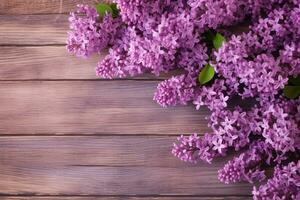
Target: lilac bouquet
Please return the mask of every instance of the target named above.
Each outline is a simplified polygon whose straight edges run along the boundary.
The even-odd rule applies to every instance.
[[[208,125],[211,129],[211,133],[206,133],[201,136],[195,134],[188,136],[180,135],[171,152],[183,161],[195,163],[201,160],[210,163],[215,157],[226,156],[229,150],[242,151],[240,155],[233,158],[219,171],[219,180],[227,184],[235,182],[246,181],[252,183],[267,180],[265,184],[253,189],[253,198],[258,200],[279,199],[300,199],[300,91],[300,0],[132,0],[116,0],[111,4],[98,4],[94,7],[86,5],[78,5],[78,10],[70,15],[70,30],[67,45],[68,52],[81,57],[87,57],[109,47],[109,54],[97,64],[96,75],[107,78],[134,76],[144,73],[152,73],[158,76],[163,73],[179,69],[183,73],[160,83],[154,95],[154,100],[163,107],[182,105],[192,102],[198,110],[202,106],[208,107],[211,112]],[[242,102],[252,102],[250,107],[237,106],[232,107],[229,102],[236,97]],[[238,34],[228,30],[242,26],[248,25],[247,31]],[[274,168],[273,177],[267,177],[264,172],[268,168]]]

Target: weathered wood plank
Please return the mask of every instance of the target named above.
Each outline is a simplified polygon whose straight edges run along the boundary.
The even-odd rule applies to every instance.
[[[46,47],[0,47],[0,80],[12,80],[41,79],[98,79],[95,74],[95,69],[97,62],[105,56],[105,52],[102,54],[93,56],[92,58],[86,59],[81,59],[76,57],[69,54],[64,46],[50,46]]]
[[[200,195],[204,196],[223,195],[250,195],[251,186],[245,183],[230,185],[220,183],[217,179],[217,171],[224,162],[224,159],[219,159],[214,165],[200,164],[196,166],[180,165],[178,160],[171,156],[169,146],[174,138],[164,137],[143,137],[137,136],[132,138],[128,137],[82,137],[30,137],[0,137],[0,154],[1,159],[0,166],[1,170],[0,177],[0,193],[14,195],[21,194],[56,195],[166,195]]]
[[[228,185],[220,183],[216,177],[216,172],[217,168],[213,167],[185,168],[135,167],[109,167],[71,166],[58,167],[36,166],[29,166],[25,168],[16,167],[1,165],[0,184],[1,193],[6,194],[26,194],[59,195],[67,194],[76,195],[127,195],[138,194],[136,195],[158,194],[207,195],[242,195],[251,193],[251,189],[250,185],[244,183],[242,184]]]
[[[0,16],[0,45],[40,45],[65,44],[67,37],[68,24],[67,15],[39,15],[17,16]]]
[[[0,0],[0,14],[18,15],[21,14],[38,14],[63,13],[67,13],[71,11],[75,8],[77,4],[87,4],[92,5],[97,2],[99,2],[102,0]]]
[[[113,197],[107,196],[103,197],[99,196],[88,197],[82,196],[73,196],[69,197],[63,196],[41,196],[43,197],[35,196],[2,196],[0,199],[3,200],[249,200],[253,199],[251,197],[241,196],[237,196],[217,197],[212,197],[192,196],[167,196],[169,197],[161,196],[155,196],[137,197],[125,196]]]
[[[69,28],[68,15],[59,15],[40,15],[12,16],[0,15],[0,45],[46,45],[61,44],[65,44],[67,39],[67,32]]]
[[[105,51],[99,55],[95,55],[87,59],[78,58],[69,54],[64,46],[52,46],[42,47],[38,46],[30,47],[0,47],[0,80],[26,80],[39,79],[43,80],[74,79],[80,80],[85,79],[99,79],[95,74],[95,68],[99,60],[103,59],[107,52]],[[176,74],[182,73],[177,70],[167,74],[163,74],[159,77],[149,74],[145,74],[141,76],[133,77],[127,77],[133,79],[164,79]]]
[[[51,166],[51,167],[68,165],[113,166],[125,167],[126,166],[142,166],[163,167],[186,166],[185,163],[179,161],[171,156],[170,152],[172,145],[176,138],[174,136],[170,137],[166,136],[153,136],[151,137],[143,136],[71,136],[73,137],[59,136],[45,137],[39,136],[21,136],[16,137],[0,137],[0,152],[1,162],[10,166],[21,166],[23,167],[31,165],[36,166],[36,165]],[[81,156],[83,155],[90,155],[88,156]]]
[[[209,114],[207,110],[196,111],[193,106],[185,106],[173,108],[163,109],[152,100],[153,94],[158,83],[157,81],[54,81],[47,82],[43,81],[25,81],[14,82],[6,81],[0,83],[0,130],[1,134],[174,134],[210,131],[207,127],[207,122],[204,118]]]
[[[171,155],[171,149],[173,144],[176,140],[176,136],[130,136],[125,136],[40,136],[4,136],[0,137],[0,154],[1,162],[8,166],[14,166],[25,167],[30,165],[35,166],[41,165],[50,167],[65,166],[78,166],[82,165],[99,166],[132,167],[130,166],[161,167],[177,168],[184,167],[200,167],[196,165],[183,162]],[[226,161],[221,158],[214,163],[214,167],[222,167]],[[210,167],[210,164],[201,163],[200,166],[204,167]]]

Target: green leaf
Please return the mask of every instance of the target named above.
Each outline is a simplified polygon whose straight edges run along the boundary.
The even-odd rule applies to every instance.
[[[201,85],[205,85],[203,84],[207,83],[212,80],[215,74],[214,68],[209,64],[206,64],[204,68],[203,68],[199,74],[198,79],[198,80]]]
[[[224,36],[223,36],[219,33],[217,33],[213,40],[213,44],[215,49],[219,49],[222,45],[225,41],[226,43],[226,40]]]
[[[118,4],[114,3],[109,6],[112,8],[113,14],[112,15],[114,18],[118,16],[119,15],[119,11],[117,7],[117,5]]]
[[[284,90],[283,91],[285,96],[290,99],[293,99],[299,96],[300,94],[300,86],[285,86]]]
[[[214,39],[215,37],[215,33],[214,35],[213,31],[209,30],[205,32],[204,35],[205,38],[207,42],[211,43]]]
[[[296,78],[292,77],[289,78],[289,82],[293,85],[298,86],[300,86],[300,76],[299,74]]]
[[[105,16],[106,13],[111,13],[113,16],[113,10],[110,5],[101,3],[96,5],[96,9],[98,13],[100,16],[101,17]]]

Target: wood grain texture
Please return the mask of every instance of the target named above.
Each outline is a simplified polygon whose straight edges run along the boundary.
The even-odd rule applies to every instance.
[[[7,82],[0,82],[0,125],[0,132],[7,135],[12,134],[173,134],[198,132],[202,133],[209,130],[207,127],[207,122],[204,118],[209,115],[207,109],[196,111],[193,106],[187,106],[168,108],[166,109],[162,108],[151,99],[158,82],[154,81],[53,81],[50,82],[43,81]]]
[[[166,137],[119,137],[0,137],[0,154],[2,157],[0,164],[1,171],[0,176],[0,190],[2,194],[20,195],[24,194],[51,195],[168,195],[199,195],[203,196],[214,195],[246,195],[250,194],[251,186],[245,183],[229,185],[221,183],[217,180],[217,171],[226,160],[220,158],[214,165],[200,164],[196,167],[187,165],[183,167],[176,158],[171,157],[169,145],[172,143],[172,138]]]
[[[183,162],[171,155],[171,150],[173,143],[177,139],[172,136],[125,136],[4,136],[0,137],[0,147],[1,163],[8,166],[21,167],[36,166],[40,165],[49,167],[66,166],[102,166],[125,167],[129,167],[133,166],[138,167],[164,167],[169,168],[200,167],[210,167],[211,165],[203,163],[195,165]],[[214,167],[221,168],[226,161],[223,158],[215,160]]]
[[[0,198],[2,200],[249,200],[253,199],[251,197],[241,196],[237,196],[217,197],[211,197],[191,196],[167,196],[169,197],[161,196],[145,196],[139,197],[133,196],[135,197],[129,196],[125,196],[113,197],[107,196],[103,197],[95,196],[90,197],[80,196],[73,196],[69,197],[63,196],[41,196],[43,197],[35,196],[29,196],[25,197],[19,196],[15,197],[7,196],[3,196],[1,197]]]
[[[62,13],[68,13],[73,10],[76,6],[78,4],[87,4],[92,5],[96,3],[97,2],[105,2],[102,0],[0,0],[0,14],[5,15],[3,14],[10,15],[31,14],[41,14]]]
[[[67,39],[67,32],[69,28],[68,15],[60,14],[55,15],[28,15],[14,16],[0,15],[0,45],[44,45],[65,44]]]
[[[105,57],[108,51],[103,51],[103,53],[95,55],[87,59],[78,58],[69,54],[64,46],[52,46],[42,47],[38,46],[30,47],[21,47],[12,46],[8,47],[0,47],[0,80],[30,80],[34,79],[45,80],[57,80],[64,79],[62,80],[70,79],[74,80],[93,79],[99,79],[95,74],[95,68],[98,62]],[[157,77],[149,73],[134,77],[127,77],[131,79],[152,79],[160,80],[168,78],[173,75],[183,73],[178,70],[165,74],[161,74],[161,76]]]
[[[183,168],[137,167],[108,167],[98,166],[94,167],[86,166],[65,166],[61,167],[31,166],[26,168],[22,168],[9,166],[1,166],[0,183],[1,192],[5,195],[9,194],[18,195],[30,194],[43,195],[61,195],[65,194],[80,195],[145,195],[150,194],[155,195],[159,194],[206,195],[239,195],[250,194],[251,190],[250,186],[246,184],[224,185],[217,180],[216,175],[217,168],[213,167]]]
[[[86,59],[81,59],[76,57],[69,54],[64,46],[50,46],[46,47],[0,47],[0,80],[15,80],[38,79],[98,79],[95,74],[95,67],[98,61],[104,57],[106,52],[102,54],[93,56],[92,58]]]

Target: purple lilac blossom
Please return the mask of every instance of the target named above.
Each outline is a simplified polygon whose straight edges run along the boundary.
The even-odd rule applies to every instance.
[[[200,138],[196,133],[194,134],[189,136],[185,136],[181,135],[181,136],[177,138],[178,142],[173,144],[172,154],[182,160],[187,162],[196,163],[201,160],[211,163],[214,157],[221,156],[222,154],[222,144],[220,144],[216,146],[214,146],[212,141],[218,139],[212,134],[207,133],[202,137]],[[221,154],[219,153],[221,150]]]
[[[208,126],[212,129],[214,134],[226,145],[226,150],[231,147],[237,151],[248,144],[250,142],[249,137],[251,133],[251,127],[248,125],[251,120],[247,113],[237,106],[233,111],[226,109],[219,110],[212,112]]]
[[[229,88],[226,85],[225,81],[221,79],[217,79],[212,86],[203,86],[196,89],[193,101],[193,103],[196,107],[197,110],[199,110],[201,106],[207,106],[211,111],[220,110],[226,107],[227,107],[227,102],[231,93]]]
[[[227,163],[223,168],[219,170],[218,175],[219,180],[227,184],[232,183],[243,181],[247,181],[251,183],[264,180],[266,177],[264,171],[261,167],[264,162],[270,164],[272,157],[272,148],[263,141],[256,141],[250,145],[247,151],[234,158]]]
[[[117,30],[120,25],[120,21],[112,18],[111,14],[106,14],[103,18],[101,23],[99,23],[99,16],[95,8],[87,5],[78,5],[77,11],[71,13],[69,18],[70,26],[71,31],[68,32],[67,48],[69,52],[74,54],[80,57],[88,57],[94,53],[100,52],[102,50],[109,44],[113,42],[114,36]]]
[[[291,199],[298,200],[300,197],[300,161],[296,162],[292,162],[290,163],[286,166],[276,166],[274,172],[273,177],[268,180],[266,184],[262,185],[258,188],[254,187],[253,194],[254,200],[270,200],[274,199],[287,200]]]
[[[90,6],[79,5],[77,12],[71,13],[70,22],[71,30],[68,34],[67,48],[69,52],[81,57],[87,57],[108,47],[108,55],[97,64],[96,71],[98,76],[111,79],[117,77],[134,76],[145,73],[152,73],[156,75],[178,69],[183,70],[182,74],[169,78],[158,85],[153,99],[159,104],[164,107],[193,103],[198,111],[203,105],[211,111],[208,125],[211,129],[211,133],[179,137],[172,150],[173,155],[184,161],[195,163],[202,161],[211,163],[215,157],[226,156],[230,149],[237,151],[244,149],[245,151],[228,162],[219,172],[219,180],[226,183],[245,181],[252,183],[266,179],[264,167],[277,165],[274,175],[265,185],[253,190],[254,199],[300,199],[299,161],[282,167],[290,158],[299,160],[300,142],[300,97],[290,100],[284,97],[282,90],[288,82],[289,77],[297,77],[300,73],[300,0],[177,0],[115,0],[120,11],[120,17],[114,18],[108,13],[101,19],[94,8]],[[226,31],[227,42],[218,50],[213,50],[205,40],[205,32],[209,30],[215,31],[224,30],[228,27],[244,22],[246,19],[250,30],[239,35]],[[216,72],[214,79],[207,85],[199,85],[197,81],[198,74],[206,63],[211,63]],[[251,98],[256,101],[249,109],[238,106],[231,107],[228,102],[238,95],[243,101]]]
[[[251,10],[248,6],[248,0],[231,0],[227,1],[221,0],[208,0],[204,1],[194,0],[189,0],[188,3],[191,8],[191,15],[194,19],[194,22],[200,31],[210,28],[215,29],[221,26],[228,25],[232,25],[243,20],[248,14],[250,14]]]
[[[194,94],[194,89],[193,89],[195,82],[190,80],[188,76],[183,75],[173,77],[169,79],[164,81],[158,85],[157,90],[154,95],[154,100],[162,106],[165,107],[169,106],[173,106],[181,104],[181,105],[185,105],[193,98]]]
[[[279,51],[280,55],[279,57],[280,65],[283,66],[288,75],[297,77],[295,76],[299,74],[300,74],[300,43],[291,42],[290,44],[285,44],[285,45],[282,50]],[[299,19],[300,17],[300,11],[299,13]],[[300,40],[300,36],[299,37],[299,42]],[[300,28],[300,24],[299,22],[299,26]],[[299,34],[300,35],[300,31]]]
[[[295,144],[297,141],[297,137],[299,137],[300,130],[298,122],[290,115],[287,113],[282,105],[283,104],[279,102],[275,104],[273,103],[267,103],[261,108],[261,114],[260,118],[262,119],[261,121],[256,123],[261,126],[261,134],[265,139],[265,143],[270,144],[276,152],[281,152],[284,154],[290,151],[293,152],[295,151]]]
[[[205,26],[202,32],[208,28],[217,27],[239,22],[243,20],[246,14],[239,15],[246,12],[240,12],[241,8],[246,9],[246,1],[233,0],[228,2],[211,0],[196,6],[197,2],[172,1],[166,0],[152,1],[146,1],[128,0],[126,1],[116,0],[123,22],[128,25],[128,28],[134,29],[135,34],[129,39],[126,37],[122,38],[123,46],[128,46],[119,51],[119,48],[112,48],[112,51],[116,50],[118,52],[111,52],[106,60],[106,62],[100,62],[97,67],[97,75],[107,78],[113,78],[113,76],[122,77],[126,75],[135,75],[146,72],[151,72],[157,75],[161,72],[166,72],[179,67],[187,70],[188,76],[195,77],[194,73],[199,71],[208,58],[206,48],[199,33],[199,27],[196,22],[198,21],[205,22],[209,22],[212,24],[205,24],[201,27]],[[116,60],[120,61],[126,65],[126,69],[121,69],[110,59],[114,60],[114,55],[117,55]],[[198,15],[190,11],[197,7]],[[218,15],[210,19],[213,14]],[[208,13],[202,13],[204,9]],[[189,62],[189,58],[194,58],[190,61]],[[217,10],[221,9],[222,13]],[[119,73],[111,73],[117,71]]]

